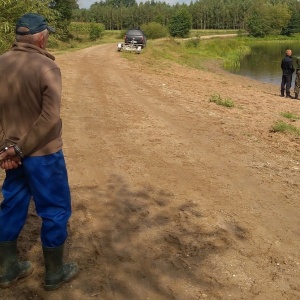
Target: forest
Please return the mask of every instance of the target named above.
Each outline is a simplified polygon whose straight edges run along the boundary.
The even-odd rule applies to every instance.
[[[103,23],[107,29],[121,29],[131,27],[135,27],[152,22],[157,22],[163,25],[167,26],[174,14],[179,10],[186,9],[191,17],[191,28],[196,29],[235,29],[248,30],[255,35],[260,34],[279,34],[277,33],[289,34],[300,31],[300,2],[297,0],[204,0],[191,1],[189,5],[185,4],[178,4],[171,6],[165,2],[153,1],[155,0],[137,3],[135,0],[107,0],[105,1],[96,2],[88,9],[74,9],[72,19],[78,21],[93,21]]]

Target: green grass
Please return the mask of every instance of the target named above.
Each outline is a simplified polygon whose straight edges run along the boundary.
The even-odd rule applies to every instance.
[[[298,116],[290,112],[284,112],[280,114],[282,115],[281,116],[285,117],[285,118],[293,120],[297,120],[300,119],[300,116]]]
[[[212,34],[216,34],[237,33],[237,31],[228,32],[226,31],[206,31],[204,35],[200,30],[191,32],[192,39],[168,38],[148,41],[148,45],[152,45],[148,50],[147,57],[152,60],[163,58],[171,60],[181,64],[187,65],[194,68],[203,69],[208,69],[210,60],[218,61],[227,71],[235,71],[239,69],[241,59],[250,52],[252,46],[265,44],[280,43],[292,45],[299,42],[300,36],[286,37],[280,36],[276,37],[256,38],[240,35],[236,37],[201,39],[201,36]]]
[[[212,61],[216,62],[229,71],[237,71],[240,67],[240,61],[244,55],[248,54],[253,45],[277,43],[280,42],[291,45],[294,43],[299,43],[300,36],[296,35],[291,37],[278,36],[274,37],[256,38],[245,36],[244,32],[240,32],[236,30],[190,30],[190,39],[170,38],[171,37],[153,40],[148,39],[147,47],[143,50],[141,55],[145,61],[146,64],[158,67],[161,64],[166,64],[166,60],[173,61],[177,63],[198,69],[209,69]],[[78,38],[67,43],[58,42],[48,47],[55,54],[64,53],[68,51],[72,51],[100,44],[123,42],[123,35],[121,30],[105,30],[101,38],[92,42],[88,40],[88,34],[82,35],[82,32],[70,32]],[[236,33],[238,37],[217,38],[207,39],[201,39],[201,36],[218,34],[229,34]],[[127,56],[129,60],[142,59],[138,56]]]
[[[297,127],[289,123],[287,123],[281,120],[279,120],[272,126],[271,131],[273,132],[277,132],[293,134],[299,136],[300,134],[300,129]],[[289,122],[295,122],[296,120],[300,120],[300,116],[296,115],[291,112],[282,112],[280,115],[285,118],[289,120],[291,121]]]
[[[217,103],[215,104],[231,108],[234,107],[234,103],[230,98],[222,99],[220,95],[218,94],[214,94],[210,97],[209,102]]]
[[[198,69],[208,69],[211,60],[217,61],[228,70],[234,70],[239,67],[241,57],[250,52],[250,46],[245,44],[243,40],[241,41],[237,38],[231,38],[217,39],[208,39],[202,40],[198,38],[192,39],[178,39],[168,38],[156,40],[149,40],[146,49],[142,53],[145,58],[150,61],[155,61],[159,62],[166,59],[180,64],[189,66]]]
[[[271,131],[274,132],[288,133],[298,135],[300,135],[300,129],[293,125],[287,123],[283,121],[279,120],[273,125]]]

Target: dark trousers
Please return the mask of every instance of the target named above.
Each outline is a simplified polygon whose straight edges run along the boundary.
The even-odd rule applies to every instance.
[[[292,74],[287,74],[289,75],[282,75],[281,88],[281,94],[284,95],[284,91],[286,91],[286,96],[289,96],[290,95],[290,91],[292,80]]]

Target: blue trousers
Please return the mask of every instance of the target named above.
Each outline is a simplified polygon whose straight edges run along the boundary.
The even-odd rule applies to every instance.
[[[22,161],[22,165],[15,169],[6,171],[6,177],[3,183],[2,190],[3,200],[0,206],[0,242],[11,241],[15,241],[18,237],[26,221],[31,198],[33,198],[37,214],[42,220],[41,233],[40,233],[43,246],[48,247],[57,247],[63,244],[67,237],[67,224],[71,214],[71,199],[66,166],[62,149],[56,153],[50,155],[34,157],[25,157]]]

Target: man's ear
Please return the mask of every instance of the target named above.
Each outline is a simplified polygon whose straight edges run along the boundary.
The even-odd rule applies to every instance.
[[[45,37],[43,33],[44,32],[41,32],[38,38],[38,46],[43,49],[45,49],[46,43]]]

